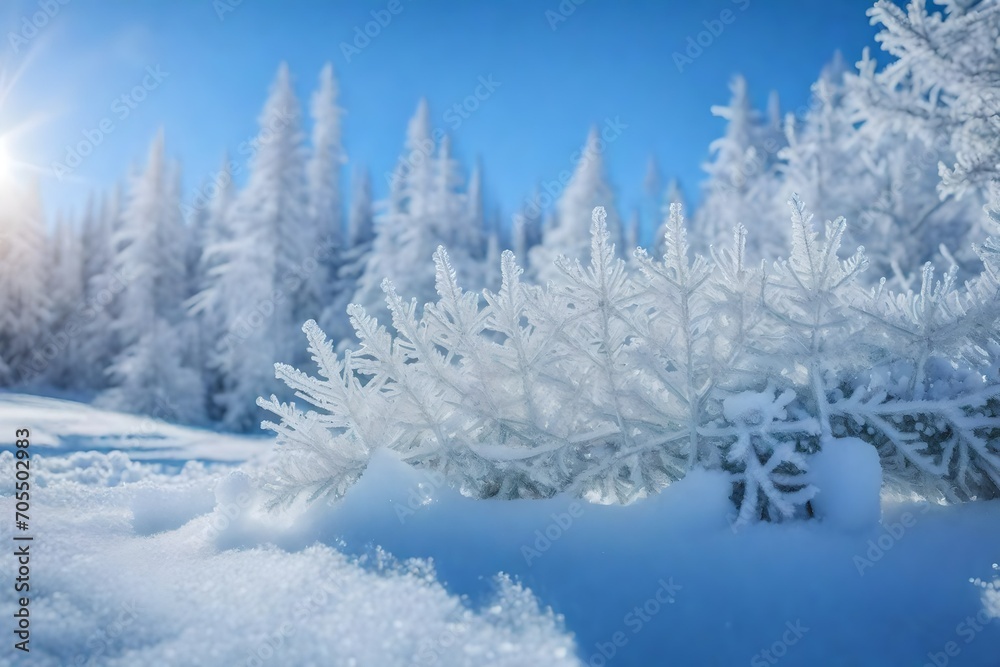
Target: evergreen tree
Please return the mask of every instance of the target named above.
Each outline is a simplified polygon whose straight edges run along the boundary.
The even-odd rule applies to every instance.
[[[593,126],[589,133],[574,172],[556,206],[556,217],[552,226],[545,230],[541,244],[532,251],[531,263],[537,267],[537,278],[542,281],[548,280],[555,276],[554,259],[560,255],[578,257],[585,262],[589,262],[590,242],[589,227],[590,213],[596,206],[603,206],[607,212],[607,225],[611,240],[619,254],[623,253],[622,226],[616,212],[614,194],[606,178],[603,157],[600,147],[600,138],[597,128]]]
[[[316,270],[309,271],[304,282],[304,298],[299,317],[316,318],[334,296],[339,261],[343,246],[343,228],[342,199],[340,190],[341,168],[346,161],[341,142],[341,116],[345,113],[338,105],[339,92],[332,65],[327,62],[320,74],[319,85],[312,98],[310,107],[313,122],[311,156],[306,166],[308,214],[313,227],[309,232],[315,235],[315,247],[324,249]]]
[[[115,409],[149,415],[174,421],[197,422],[203,417],[202,388],[198,372],[185,364],[188,351],[185,344],[183,303],[186,289],[185,252],[185,232],[180,203],[177,170],[165,159],[163,132],[153,140],[145,171],[133,181],[116,238],[115,271],[127,277],[128,282],[121,296],[121,309],[114,324],[123,348],[109,369],[112,386],[99,397],[102,404]]]
[[[222,392],[224,385],[218,357],[218,346],[226,332],[225,314],[227,305],[222,302],[223,292],[219,288],[222,268],[234,241],[232,207],[236,197],[236,189],[233,181],[232,166],[228,154],[224,154],[221,168],[214,182],[214,189],[205,209],[204,225],[197,264],[194,270],[193,283],[196,290],[186,304],[198,327],[198,334],[195,342],[197,365],[201,374],[206,392],[205,410],[209,420],[220,421],[224,415],[223,408],[215,398]]]
[[[259,119],[260,130],[246,186],[229,208],[231,236],[219,246],[219,265],[211,271],[214,277],[205,301],[219,304],[223,334],[217,343],[211,364],[221,376],[222,389],[212,398],[223,408],[222,423],[233,430],[253,429],[259,417],[250,397],[273,386],[270,367],[277,359],[294,359],[288,335],[308,306],[303,286],[308,275],[317,268],[320,258],[307,208],[301,113],[286,64],[281,65]]]
[[[82,338],[72,330],[75,319],[84,303],[82,241],[74,226],[62,216],[57,216],[49,249],[48,291],[52,303],[53,315],[50,340],[43,347],[43,356],[38,367],[45,369],[45,379],[53,385],[62,388],[78,388],[80,384],[79,369],[82,365],[80,353]]]
[[[465,279],[480,280],[480,263],[485,253],[484,229],[481,220],[472,219],[473,210],[458,163],[452,156],[450,139],[445,135],[437,145],[432,138],[427,101],[422,99],[409,125],[404,150],[391,177],[389,199],[383,203],[376,228],[376,237],[353,301],[361,304],[375,317],[384,321],[388,315],[381,286],[386,278],[402,286],[407,296],[420,304],[433,299],[435,292],[433,277],[418,271],[416,267],[430,259],[438,246],[445,245],[455,260],[456,271]]]
[[[695,217],[695,247],[702,251],[713,245],[723,245],[731,238],[732,230],[738,223],[747,227],[751,245],[748,250],[752,256],[775,258],[784,246],[785,228],[771,225],[775,217],[773,201],[776,182],[774,163],[781,144],[775,142],[772,124],[765,124],[751,102],[746,82],[742,76],[736,76],[730,86],[732,96],[728,106],[713,106],[711,112],[727,121],[725,134],[709,146],[714,159],[704,167],[708,174],[703,201]]]
[[[323,313],[324,330],[328,331],[338,345],[354,339],[354,332],[348,321],[347,308],[353,298],[355,289],[363,274],[371,253],[375,234],[371,180],[367,170],[358,168],[354,172],[352,178],[352,191],[346,238],[338,269],[336,286],[333,299]]]
[[[4,214],[0,236],[0,382],[7,384],[30,381],[37,377],[41,344],[52,323],[53,305],[46,284],[46,234],[41,199],[37,183],[33,183],[25,194],[14,192],[15,186],[7,184],[4,200],[10,203]]]
[[[539,190],[536,185],[533,195],[526,202],[519,212],[513,216],[511,233],[512,239],[512,249],[516,258],[524,268],[525,273],[533,277],[534,273],[530,261],[532,250],[541,243],[543,236],[543,223],[542,212],[534,202],[538,202]]]
[[[91,225],[85,228],[83,240],[84,252],[85,298],[86,306],[80,315],[80,356],[85,362],[79,370],[84,386],[94,389],[105,389],[109,379],[106,372],[115,357],[120,351],[116,343],[116,334],[114,326],[116,298],[126,288],[121,276],[114,276],[114,251],[113,236],[121,212],[120,194],[117,186],[102,202],[99,212],[91,218]]]

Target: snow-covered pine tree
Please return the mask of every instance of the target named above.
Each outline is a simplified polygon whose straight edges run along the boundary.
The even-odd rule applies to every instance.
[[[311,154],[306,167],[308,206],[308,212],[312,227],[309,232],[315,235],[314,245],[325,249],[317,268],[305,276],[302,293],[303,301],[296,315],[297,319],[316,319],[334,296],[334,290],[338,285],[337,274],[343,247],[343,223],[342,200],[340,191],[341,169],[346,159],[341,143],[341,117],[345,113],[338,105],[338,87],[332,65],[327,62],[320,74],[319,85],[312,98],[310,107],[313,122]]]
[[[433,276],[419,270],[433,255],[436,247],[445,243],[451,250],[452,261],[464,281],[481,282],[481,263],[486,247],[482,220],[471,220],[469,196],[458,163],[452,156],[450,139],[444,135],[436,145],[431,133],[429,109],[425,99],[420,101],[415,116],[410,120],[404,150],[390,179],[389,199],[384,202],[376,226],[376,237],[353,301],[362,305],[380,321],[385,321],[389,315],[383,302],[381,284],[385,277],[406,287],[420,304],[434,300],[435,290]]]
[[[664,205],[671,202],[664,202],[665,196],[663,178],[656,158],[651,154],[647,161],[646,170],[642,185],[642,196],[638,209],[640,217],[644,224],[652,230],[653,238],[650,247],[653,252],[654,256],[662,256],[662,230],[660,226],[665,217]]]
[[[352,177],[352,191],[346,238],[340,258],[334,295],[324,311],[320,323],[323,330],[329,333],[337,346],[354,341],[354,333],[346,314],[346,310],[351,301],[369,258],[375,236],[374,216],[370,175],[366,169],[356,168]]]
[[[78,388],[80,384],[79,368],[83,365],[80,356],[81,339],[79,335],[69,335],[71,327],[82,307],[84,298],[83,277],[82,240],[74,225],[62,216],[57,216],[56,221],[49,245],[49,269],[47,273],[48,291],[51,300],[53,316],[50,336],[41,348],[43,353],[40,359],[37,354],[35,368],[44,369],[45,380],[55,386],[62,388]]]
[[[623,242],[626,249],[631,253],[640,246],[641,240],[641,214],[639,208],[635,207],[623,229]]]
[[[465,199],[466,205],[466,223],[470,230],[477,230],[478,237],[471,237],[471,249],[485,253],[486,247],[486,240],[496,229],[491,226],[492,221],[487,218],[484,205],[482,166],[481,161],[477,158],[474,164],[469,180]],[[475,259],[482,260],[485,254],[474,255]],[[480,241],[479,247],[475,247],[475,241]]]
[[[869,123],[917,137],[927,146],[939,146],[941,141],[950,147],[954,159],[941,165],[941,193],[959,196],[995,185],[1000,178],[1000,121],[996,111],[1000,104],[1000,85],[995,74],[1000,63],[996,37],[1000,24],[1000,4],[993,0],[974,2],[944,1],[944,12],[929,12],[925,0],[911,0],[905,9],[887,0],[880,0],[868,11],[873,23],[884,27],[876,37],[883,49],[896,58],[880,71],[867,51],[860,64],[862,102]]]
[[[512,248],[515,256],[529,275],[533,275],[533,270],[530,262],[531,250],[542,242],[542,212],[536,203],[540,194],[537,186],[533,194],[513,217],[511,226]]]
[[[205,217],[203,231],[201,235],[198,261],[193,271],[192,282],[195,291],[184,305],[197,324],[196,357],[206,396],[205,406],[206,416],[213,422],[220,421],[224,415],[223,407],[215,399],[224,389],[224,380],[221,370],[218,346],[226,333],[224,293],[221,289],[221,268],[229,257],[235,233],[232,207],[236,197],[236,189],[233,177],[233,165],[227,153],[223,157],[221,167],[214,180],[214,190],[204,209]]]
[[[478,201],[470,201],[470,192],[466,190],[459,162],[453,157],[450,137],[446,135],[441,139],[434,164],[434,181],[428,223],[412,229],[416,231],[422,228],[422,233],[431,237],[427,240],[433,243],[435,248],[440,245],[448,246],[452,260],[464,281],[481,282],[481,270],[473,264],[480,262],[485,255],[487,230],[486,220],[482,206],[480,172],[478,168],[474,172],[476,178],[472,185],[474,189],[471,193]]]
[[[220,249],[220,264],[213,270],[215,302],[221,304],[224,333],[217,345],[213,364],[222,377],[223,389],[213,398],[223,409],[222,424],[234,430],[247,430],[255,426],[259,418],[252,399],[275,384],[268,369],[275,359],[295,359],[289,335],[300,301],[296,300],[306,276],[317,267],[322,249],[315,248],[305,190],[305,162],[300,107],[292,87],[288,66],[281,64],[259,119],[260,133],[256,140],[248,181],[230,208],[232,236]]]
[[[714,159],[703,167],[709,176],[704,186],[704,198],[694,218],[693,241],[695,250],[707,253],[709,246],[727,244],[736,225],[742,224],[749,230],[747,252],[753,257],[774,259],[783,251],[786,229],[772,224],[776,217],[772,200],[776,186],[775,159],[783,144],[775,142],[771,125],[765,124],[751,102],[746,81],[741,75],[731,81],[731,98],[728,106],[713,106],[711,112],[727,121],[725,134],[709,146]]]
[[[711,370],[712,350],[708,333],[712,323],[712,315],[705,285],[711,275],[712,267],[703,257],[691,254],[679,203],[670,205],[664,240],[665,252],[661,261],[655,261],[642,251],[637,254],[642,278],[639,283],[643,295],[642,304],[650,312],[645,345],[640,347],[644,368],[656,378],[659,391],[669,394],[679,403],[663,420],[679,418],[684,423],[688,438],[685,444],[688,470],[701,460],[697,428],[702,424],[706,397],[712,387]]]
[[[176,169],[167,162],[164,152],[164,140],[162,130],[153,141],[145,170],[132,183],[115,241],[117,249],[114,266],[117,273],[127,277],[127,284],[121,296],[121,307],[114,325],[123,347],[108,370],[112,385],[100,395],[99,402],[114,409],[149,415],[173,421],[196,422],[204,416],[201,380],[196,370],[184,364],[187,352],[182,331],[186,282],[184,259],[185,239]]]
[[[42,204],[37,183],[32,183],[24,193],[18,192],[13,184],[6,184],[3,198],[7,203],[0,233],[0,382],[4,385],[35,380],[38,376],[38,357],[45,358],[40,347],[51,326],[53,317],[52,304],[46,283],[46,238]]]
[[[893,229],[893,236],[909,243],[900,256],[888,256],[895,266],[899,284],[906,287],[919,282],[920,266],[929,259],[939,264],[957,262],[961,281],[976,275],[978,262],[970,246],[988,234],[977,211],[987,198],[987,191],[1000,175],[1000,142],[995,137],[998,126],[996,111],[1000,90],[990,70],[997,61],[994,34],[1000,22],[1000,11],[994,2],[967,4],[948,2],[945,15],[928,13],[925,2],[911,2],[905,10],[891,3],[878,2],[869,12],[873,22],[884,26],[877,37],[884,49],[896,58],[880,71],[866,49],[856,76],[848,77],[857,119],[863,121],[861,131],[868,141],[880,140],[886,157],[878,170],[894,177],[895,183],[883,190],[883,204],[875,208],[873,219],[885,218],[887,226],[902,223],[905,230]],[[931,195],[936,185],[939,199]]]
[[[382,280],[388,278],[406,285],[413,277],[408,272],[427,261],[434,249],[429,245],[430,235],[420,228],[428,223],[434,182],[434,163],[435,143],[431,137],[429,107],[426,100],[422,99],[408,125],[404,153],[400,156],[389,180],[389,198],[381,204],[382,211],[377,215],[374,242],[352,302],[360,304],[370,313],[383,320],[387,317],[381,289]],[[424,298],[429,296],[425,278],[419,288],[412,292]]]
[[[283,417],[278,429],[283,441],[298,443],[293,476],[284,476],[279,498],[307,489],[321,493],[340,489],[372,446],[391,446],[412,462],[439,468],[474,496],[545,497],[575,482],[575,493],[626,498],[643,492],[644,486],[627,481],[649,475],[666,476],[661,452],[644,452],[631,440],[623,415],[610,407],[616,399],[614,387],[625,387],[630,370],[621,343],[631,330],[618,319],[632,317],[635,296],[609,238],[602,209],[595,225],[589,267],[562,258],[558,273],[569,278],[551,293],[521,284],[512,253],[503,253],[501,292],[485,294],[490,306],[483,310],[476,295],[459,289],[455,270],[443,248],[435,254],[438,301],[417,314],[416,301],[404,302],[389,281],[384,284],[396,334],[395,338],[356,305],[350,313],[363,347],[342,361],[333,359],[332,348],[312,322],[305,327],[314,357],[321,362],[322,381],[279,365],[279,374],[305,401],[331,412],[332,420],[272,400],[259,403]],[[313,446],[309,430],[323,430],[323,423],[337,424],[325,446]],[[352,408],[371,402],[391,402],[393,409],[359,412]],[[345,463],[352,466],[324,480],[323,476]],[[381,442],[366,435],[376,431],[392,437]],[[618,453],[619,457],[594,456],[597,452]],[[585,474],[590,464],[600,468]],[[308,469],[316,475],[300,477]]]
[[[778,154],[781,161],[779,169],[783,179],[779,200],[784,203],[794,193],[809,204],[810,208],[820,220],[831,220],[842,214],[850,223],[852,238],[857,236],[866,224],[859,214],[866,202],[874,202],[876,196],[873,192],[875,186],[860,156],[865,147],[857,131],[853,117],[855,111],[847,101],[848,91],[844,81],[847,67],[839,51],[822,70],[818,79],[812,86],[811,104],[801,119],[789,114],[784,127],[787,144]]]
[[[84,290],[86,307],[80,312],[80,357],[86,361],[79,370],[83,384],[86,388],[102,390],[106,388],[109,379],[105,372],[119,352],[114,325],[116,300],[125,287],[124,280],[113,275],[115,250],[113,242],[113,233],[118,224],[121,209],[120,192],[116,186],[102,201],[99,211],[90,218],[90,224],[83,229],[84,275],[85,279]]]
[[[556,215],[551,226],[544,231],[542,242],[533,250],[530,262],[536,269],[535,274],[538,280],[543,282],[556,276],[555,258],[562,254],[579,259],[585,263],[589,261],[590,243],[588,228],[590,212],[597,206],[603,206],[608,213],[608,228],[613,242],[620,251],[622,247],[622,227],[616,210],[614,193],[607,180],[601,146],[602,142],[597,127],[591,127],[572,175],[556,205]]]

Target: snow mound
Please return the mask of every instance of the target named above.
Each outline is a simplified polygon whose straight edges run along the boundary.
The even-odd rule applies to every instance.
[[[225,516],[222,508],[240,500],[250,489],[248,476],[240,472],[210,478],[196,465],[186,474],[163,476],[114,455],[90,453],[72,460],[102,470],[125,463],[125,468],[148,473],[145,478],[108,489],[105,476],[51,474],[52,460],[39,457],[39,472],[49,470],[48,481],[32,495],[35,539],[32,555],[31,662],[38,665],[328,665],[578,665],[574,642],[557,615],[541,607],[532,593],[507,575],[491,576],[491,595],[477,608],[443,588],[428,560],[396,561],[381,550],[360,558],[349,557],[326,545],[312,545],[292,553],[272,545],[236,550],[217,550],[208,528],[213,517]],[[13,478],[12,456],[5,451],[0,459],[4,479]],[[0,558],[1,571],[15,571],[14,557],[9,549]],[[0,613],[9,619],[14,609],[10,596],[3,596]],[[0,539],[11,542],[11,526],[5,521],[0,528]],[[5,494],[2,509],[12,509],[13,499]]]
[[[828,438],[823,441],[821,450],[811,457],[810,472],[811,481],[818,489],[812,501],[812,507],[817,517],[840,530],[849,531],[862,531],[876,526],[880,520],[882,475],[878,452],[873,446],[857,438]]]

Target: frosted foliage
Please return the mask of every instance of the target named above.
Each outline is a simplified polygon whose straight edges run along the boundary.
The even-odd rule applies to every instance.
[[[499,291],[464,292],[444,247],[434,253],[437,299],[418,314],[416,302],[404,300],[391,280],[383,282],[391,329],[354,305],[349,311],[361,346],[339,356],[314,321],[304,325],[318,378],[279,363],[276,373],[306,406],[260,398],[259,404],[281,419],[263,424],[278,433],[286,468],[271,481],[276,504],[303,494],[339,496],[359,477],[374,449],[389,448],[410,464],[439,471],[466,495],[477,497],[548,497],[563,491],[601,503],[625,502],[656,492],[696,468],[720,469],[731,475],[738,522],[806,516],[816,488],[808,474],[811,460],[823,449],[839,447],[842,438],[860,439],[877,452],[888,485],[954,500],[1000,497],[1000,408],[997,243],[980,248],[986,270],[962,289],[948,279],[932,285],[929,270],[921,293],[866,289],[857,279],[868,264],[862,249],[844,258],[839,247],[847,226],[839,219],[817,231],[803,203],[793,197],[789,259],[754,268],[745,261],[746,230],[738,226],[729,247],[714,250],[712,260],[691,253],[679,205],[672,205],[660,260],[637,251],[638,272],[629,272],[611,244],[604,209],[594,209],[589,263],[558,257],[546,288],[525,284],[513,253],[503,252]]]
[[[868,12],[873,24],[883,26],[876,39],[896,59],[877,73],[874,61],[866,56],[860,64],[867,106],[878,121],[916,135],[929,145],[943,137],[954,153],[954,158],[940,166],[942,192],[963,195],[975,189],[988,186],[1000,177],[1000,116],[996,113],[1000,100],[1000,81],[995,74],[1000,64],[997,36],[1000,25],[1000,2],[989,0],[974,3],[949,1],[946,12],[928,11],[926,0],[911,0],[904,9],[887,0],[881,0]]]

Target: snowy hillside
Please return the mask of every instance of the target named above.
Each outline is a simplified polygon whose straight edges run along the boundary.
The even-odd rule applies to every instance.
[[[946,507],[884,499],[882,526],[846,533],[821,522],[752,525],[733,530],[727,483],[714,473],[692,474],[657,496],[627,507],[592,505],[561,496],[541,501],[481,501],[462,497],[431,474],[417,472],[382,450],[338,505],[319,503],[275,514],[261,511],[252,478],[272,462],[260,454],[271,442],[166,426],[65,401],[0,394],[0,423],[6,429],[39,423],[33,456],[32,660],[37,665],[653,665],[669,654],[677,665],[791,664],[920,665],[952,648],[955,665],[993,667],[1000,641],[996,595],[969,580],[991,581],[1000,546],[1000,501]],[[6,513],[13,504],[13,457],[8,448],[0,456],[0,493]],[[14,572],[10,552],[0,559],[4,573]],[[207,463],[208,442],[225,444]],[[10,618],[13,602],[5,595],[1,614]],[[11,525],[3,521],[0,538],[9,542]],[[191,457],[182,467],[161,459]]]

